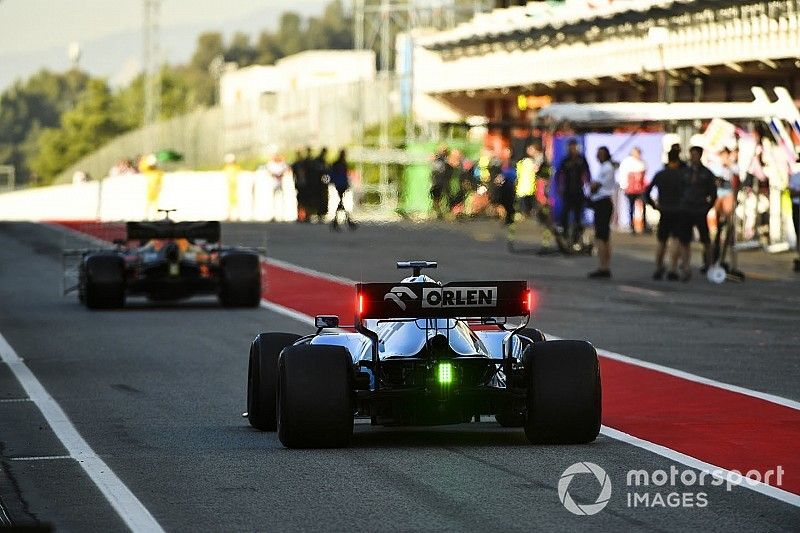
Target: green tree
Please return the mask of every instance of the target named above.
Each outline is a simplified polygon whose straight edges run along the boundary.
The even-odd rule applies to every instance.
[[[13,164],[22,180],[33,170],[49,180],[82,156],[96,149],[116,135],[142,125],[144,104],[143,76],[138,76],[126,87],[113,94],[104,81],[91,79],[83,72],[72,70],[65,73],[40,72],[23,82],[17,82],[0,96],[0,164]],[[342,0],[332,0],[320,16],[306,19],[291,11],[282,14],[277,31],[262,31],[254,43],[246,33],[236,33],[227,44],[220,32],[206,32],[198,37],[195,51],[187,64],[176,66],[165,65],[161,72],[161,118],[165,119],[190,112],[196,107],[213,105],[217,100],[219,77],[225,60],[234,61],[240,66],[255,64],[271,64],[283,57],[310,49],[346,49],[352,47],[352,24],[345,14]]]
[[[38,148],[30,160],[30,168],[41,176],[45,182],[50,181],[59,173],[88,153],[92,152],[129,128],[123,120],[119,104],[104,80],[91,79],[86,89],[81,95],[75,107],[62,115],[61,127],[57,129],[53,128],[43,130],[38,139]]]
[[[302,19],[297,13],[291,12],[284,12],[281,16],[277,33],[276,38],[281,48],[282,56],[291,55],[307,49],[307,37]]]
[[[274,63],[283,56],[283,52],[276,35],[269,31],[262,31],[259,35],[255,46],[256,54],[256,58],[255,63],[262,65],[270,65]]]
[[[216,99],[218,80],[214,71],[220,58],[224,56],[225,50],[222,35],[217,32],[202,33],[198,38],[196,47],[192,57],[184,72],[186,81],[193,89],[195,105],[209,106],[215,103]]]
[[[342,4],[340,0],[334,0],[328,4],[320,18],[313,17],[309,19],[306,35],[306,43],[309,49],[349,49],[353,47],[352,26],[350,19],[346,18]]]
[[[74,69],[60,75],[43,69],[24,82],[18,81],[0,96],[0,164],[9,164],[15,167],[20,182],[27,181],[30,170],[27,164],[27,157],[43,129],[57,127],[62,113],[74,106],[78,96],[87,84],[88,76],[80,71]]]
[[[221,33],[217,32],[209,32],[201,34],[198,38],[196,47],[188,67],[197,70],[204,71],[208,71],[209,67],[217,56],[223,55],[224,51],[223,39]]]
[[[161,98],[159,119],[167,119],[185,114],[197,107],[198,96],[194,87],[191,86],[188,67],[173,67],[166,65],[161,68],[160,76]],[[120,123],[126,125],[126,129],[131,129],[141,126],[143,122],[144,98],[144,77],[140,74],[126,87],[118,92],[116,96],[118,107]]]
[[[234,62],[240,67],[244,67],[252,65],[258,55],[257,51],[250,43],[250,36],[245,33],[237,32],[233,36],[229,45],[226,49],[224,56],[226,61]]]

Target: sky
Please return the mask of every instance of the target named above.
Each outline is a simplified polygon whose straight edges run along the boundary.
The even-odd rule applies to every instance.
[[[67,48],[72,41],[80,42],[83,51],[81,65],[94,74],[107,77],[113,82],[124,83],[127,76],[141,66],[141,24],[143,12],[143,0],[0,0],[0,91],[18,78],[25,77],[43,67],[61,70],[68,67]],[[238,30],[254,34],[264,28],[274,28],[282,11],[291,10],[306,15],[320,13],[329,0],[161,0],[162,49],[165,61],[184,62],[192,52],[197,34],[207,30],[219,30],[229,34]]]

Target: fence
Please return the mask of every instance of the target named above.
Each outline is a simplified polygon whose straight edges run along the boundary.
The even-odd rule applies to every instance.
[[[124,134],[81,159],[59,175],[55,181],[57,185],[71,182],[73,174],[77,171],[86,172],[94,178],[102,178],[108,175],[108,171],[118,160],[132,158],[144,152],[147,148],[154,149],[169,148],[182,154],[184,158],[183,164],[189,168],[205,168],[221,166],[224,155],[222,109],[218,108],[202,109]]]

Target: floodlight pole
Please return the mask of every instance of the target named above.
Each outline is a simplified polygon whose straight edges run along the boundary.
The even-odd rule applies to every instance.
[[[161,0],[143,0],[143,63],[144,109],[143,124],[145,128],[144,144],[143,148],[145,153],[150,153],[157,147],[157,134],[155,126],[159,119],[161,104],[160,53],[159,33],[160,5]]]
[[[378,191],[383,207],[393,209],[398,197],[389,185],[389,169],[391,145],[390,131],[391,105],[389,96],[392,79],[392,40],[393,30],[410,35],[413,61],[413,42],[415,28],[423,26],[441,27],[455,24],[458,12],[472,14],[484,11],[490,3],[485,0],[474,0],[471,5],[460,5],[454,0],[428,0],[422,3],[415,0],[352,0],[354,45],[356,50],[373,49],[378,51],[378,81],[383,91],[379,105],[379,135],[378,139],[379,153],[379,176]],[[414,141],[413,100],[413,65],[409,65],[409,89],[412,93],[406,121],[406,143]],[[356,135],[356,144],[363,146],[364,124],[364,104],[362,91]],[[363,175],[363,166],[359,162],[359,172]]]

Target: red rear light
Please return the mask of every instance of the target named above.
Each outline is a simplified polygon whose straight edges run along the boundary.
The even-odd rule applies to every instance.
[[[534,309],[534,294],[532,289],[527,289],[524,294],[523,307],[528,314],[532,313]]]
[[[359,317],[363,315],[364,307],[363,295],[359,293],[357,296],[357,313]]]

